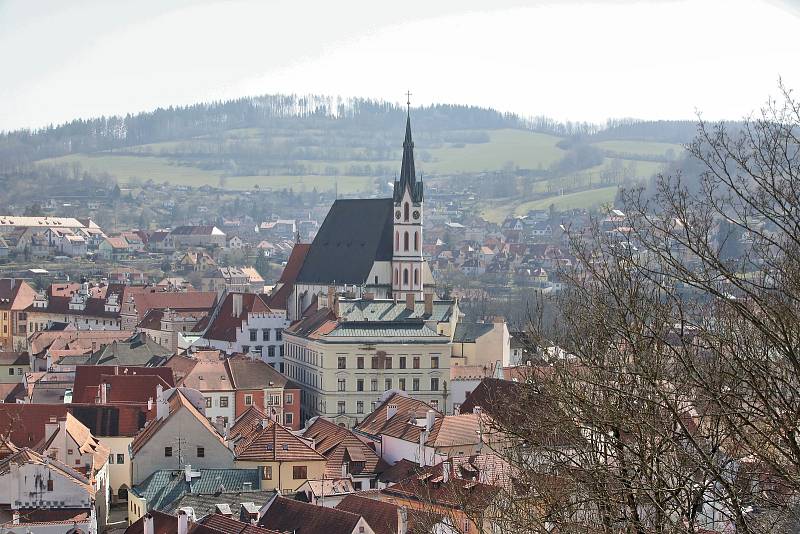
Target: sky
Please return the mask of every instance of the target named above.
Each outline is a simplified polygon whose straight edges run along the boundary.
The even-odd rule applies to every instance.
[[[406,90],[412,92],[412,106],[446,103],[479,105],[530,116],[543,115],[560,120],[602,122],[609,118],[694,119],[699,111],[707,119],[738,119],[753,112],[778,93],[778,81],[800,90],[800,0],[407,0],[402,2],[373,0],[138,0],[134,2],[103,0],[0,0],[0,130],[40,127],[79,118],[144,111],[158,107],[271,93],[320,94],[367,97],[404,103]]]

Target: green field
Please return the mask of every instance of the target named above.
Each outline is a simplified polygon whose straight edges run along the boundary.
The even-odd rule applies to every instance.
[[[433,157],[433,161],[420,163],[423,172],[439,174],[456,174],[462,172],[474,172],[502,170],[509,162],[520,168],[529,169],[546,168],[563,156],[564,151],[556,146],[560,137],[521,130],[503,129],[487,131],[491,140],[487,143],[467,144],[462,147],[451,147],[432,149],[428,151]]]
[[[600,149],[627,154],[637,154],[645,156],[665,156],[671,150],[674,156],[678,156],[682,153],[684,149],[682,145],[669,143],[638,141],[625,141],[620,140],[616,141],[603,141],[592,144]]]
[[[514,209],[514,214],[526,214],[529,210],[540,209],[546,209],[552,204],[558,209],[589,208],[598,207],[613,202],[617,192],[617,185],[595,189],[546,198],[519,204]]]

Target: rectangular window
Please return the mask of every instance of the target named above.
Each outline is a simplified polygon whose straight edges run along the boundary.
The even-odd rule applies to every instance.
[[[337,412],[339,415],[344,414],[346,410],[346,406],[345,401],[338,401],[337,404]]]
[[[357,401],[357,408],[356,412],[359,414],[363,414],[364,412],[364,402],[362,401]]]
[[[258,335],[257,337],[258,331],[254,329],[250,329],[252,330],[249,330],[249,340],[252,342],[254,342],[258,340]]]
[[[275,356],[275,348],[273,345],[269,345],[271,346],[268,346],[268,357],[270,357],[270,358]]]
[[[418,356],[414,356],[412,361],[413,367],[413,369],[419,369],[420,367],[420,357]]]
[[[284,345],[280,345],[279,350],[279,354],[282,358],[284,355]]]
[[[285,424],[290,425],[293,423],[293,414],[289,412],[288,412],[284,414],[284,420]]]
[[[263,329],[262,332],[262,341],[270,341],[270,329]]]
[[[392,379],[390,378],[386,378],[385,381],[385,386],[384,390],[387,391],[391,389],[392,389]]]
[[[47,482],[47,491],[51,492],[54,491],[54,483],[53,479],[48,479]]]
[[[281,341],[282,339],[282,330],[280,329],[276,329],[275,332],[275,336],[276,340]]]
[[[262,480],[271,480],[272,478],[272,466],[262,466],[261,469],[261,476]]]
[[[293,466],[293,479],[298,480],[307,479],[307,466]]]
[[[341,392],[346,391],[346,380],[344,379],[337,379],[338,391],[340,391]]]
[[[164,448],[164,456],[167,457],[172,457],[173,450],[171,446],[169,446]]]
[[[250,348],[249,345],[243,345],[242,348],[242,352],[246,354],[249,353]]]
[[[289,405],[293,404],[293,394],[289,393],[290,394],[285,394],[284,400],[285,404]]]
[[[211,408],[213,405],[213,401],[211,397],[205,397],[205,404],[206,408]]]
[[[340,357],[342,356],[338,357],[338,369],[346,369],[346,357]]]
[[[125,462],[125,458],[124,454],[117,454],[116,456],[117,460],[116,463],[119,464],[124,464]]]
[[[419,378],[413,378],[412,381],[412,390],[415,391],[419,391],[419,387],[420,383]]]
[[[9,375],[14,375],[14,368],[9,368]]]
[[[219,405],[221,408],[225,408],[228,407],[228,397],[226,396],[221,396],[219,399]]]
[[[399,368],[402,369],[406,369],[406,357],[402,356],[400,357],[399,358]]]
[[[197,451],[196,454],[198,458],[204,458],[204,447],[197,447]]]
[[[357,391],[362,392],[364,391],[364,380],[362,379],[357,379]]]
[[[430,387],[431,391],[438,391],[439,387],[439,379],[437,378],[431,378]]]
[[[357,368],[360,369],[364,369],[364,357],[357,357]]]
[[[439,401],[436,399],[434,399],[430,401],[430,406],[433,408],[437,410],[439,409]]]
[[[390,357],[386,357],[384,361],[384,369],[392,369],[392,358]]]
[[[431,358],[431,368],[434,369],[438,369],[439,367],[439,357],[433,356]]]
[[[261,345],[256,345],[254,348],[254,352],[258,354],[262,354],[263,352],[263,346]]]
[[[115,458],[113,454],[110,454],[108,458],[108,462],[109,464],[113,464],[115,463],[114,460]]]
[[[372,379],[371,382],[371,391],[377,391],[378,389],[378,383],[377,379]]]
[[[399,389],[403,391],[407,390],[406,389],[406,379],[404,378],[399,378]]]
[[[245,395],[244,399],[245,403],[245,405],[252,405],[253,401],[253,399],[252,395]]]
[[[371,368],[374,369],[378,369],[379,367],[379,357],[375,356],[374,355],[371,359]]]

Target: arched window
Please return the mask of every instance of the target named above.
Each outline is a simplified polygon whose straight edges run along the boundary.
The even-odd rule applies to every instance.
[[[414,234],[414,250],[417,251],[419,250],[419,236],[418,232],[415,231]]]
[[[414,270],[414,284],[416,287],[419,283],[419,271],[416,267]]]
[[[404,206],[404,220],[407,221],[409,220],[409,204],[406,202]]]
[[[406,285],[408,284],[409,280],[409,272],[407,268],[403,270],[403,284]]]
[[[396,231],[395,236],[395,250],[398,251],[399,249],[399,232]]]
[[[395,269],[394,274],[394,280],[395,284],[398,284],[399,282],[399,270],[397,269]]]
[[[407,251],[409,250],[409,233],[406,231],[404,234],[404,250]]]

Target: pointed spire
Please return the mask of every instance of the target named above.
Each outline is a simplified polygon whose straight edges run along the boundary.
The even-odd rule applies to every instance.
[[[417,182],[415,173],[414,154],[414,143],[412,137],[410,119],[410,99],[408,105],[405,138],[403,144],[403,154],[399,181],[395,181],[394,194],[394,198],[395,202],[399,202],[402,197],[405,190],[409,191],[413,201],[418,202],[422,202],[422,184]]]

